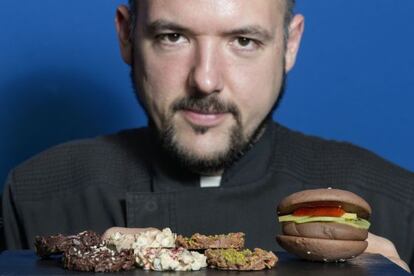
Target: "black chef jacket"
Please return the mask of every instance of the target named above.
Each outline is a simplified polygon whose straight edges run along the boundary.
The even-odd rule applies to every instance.
[[[111,226],[144,227],[170,227],[176,233],[190,235],[196,232],[212,234],[242,231],[246,233],[246,247],[260,247],[270,250],[280,250],[275,240],[276,234],[280,233],[280,226],[277,221],[276,207],[282,198],[294,192],[308,188],[330,187],[351,190],[364,198],[372,205],[371,232],[391,239],[395,244],[401,256],[413,269],[414,261],[414,174],[398,167],[365,150],[347,143],[329,141],[292,131],[274,122],[269,122],[265,132],[255,145],[238,161],[223,173],[220,188],[200,188],[200,177],[183,169],[159,150],[147,127],[98,138],[71,142],[57,146],[25,162],[10,173],[3,195],[3,214],[6,246],[11,249],[32,248],[35,235],[72,234],[88,229],[102,232]]]

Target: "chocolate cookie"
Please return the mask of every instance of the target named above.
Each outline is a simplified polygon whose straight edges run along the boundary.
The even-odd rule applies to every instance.
[[[101,237],[96,233],[92,231],[84,231],[76,235],[65,236],[61,234],[49,236],[36,236],[34,245],[36,250],[37,255],[43,258],[46,258],[52,255],[57,254],[61,254],[63,253],[73,246],[80,248],[86,248],[99,245],[102,241]]]
[[[115,272],[123,270],[130,270],[135,268],[135,258],[133,250],[123,250],[119,252],[110,249],[103,244],[102,244],[88,248],[74,246],[64,253],[63,258],[63,263],[64,267],[70,270],[99,272]]]

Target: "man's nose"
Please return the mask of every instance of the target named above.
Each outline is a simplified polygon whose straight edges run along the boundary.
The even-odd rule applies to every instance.
[[[190,73],[189,80],[190,86],[200,93],[208,94],[220,92],[223,88],[223,80],[221,64],[219,51],[217,46],[213,42],[205,41],[198,44],[195,50],[194,60],[192,65],[192,69]]]

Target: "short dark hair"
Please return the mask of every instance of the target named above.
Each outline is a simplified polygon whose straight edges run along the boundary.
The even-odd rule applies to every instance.
[[[285,36],[285,40],[287,39],[289,34],[288,30],[289,24],[291,20],[293,17],[294,12],[294,8],[296,0],[285,0],[286,2],[286,11],[284,21]],[[131,17],[132,26],[131,31],[134,30],[136,20],[138,6],[137,8],[137,1],[141,1],[139,0],[128,0],[129,2]]]

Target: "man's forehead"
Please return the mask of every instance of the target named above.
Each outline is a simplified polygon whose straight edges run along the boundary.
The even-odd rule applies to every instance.
[[[204,25],[209,23],[212,28],[219,25],[251,24],[260,25],[265,25],[271,28],[283,23],[285,7],[284,0],[189,0],[143,0],[139,2],[139,13],[138,20],[142,23],[150,23],[157,20],[165,20],[175,22],[182,25],[186,25],[190,24],[196,28],[198,24]]]
[[[279,9],[283,10],[286,6],[286,0],[253,0],[255,1],[249,0],[129,0],[130,4],[132,1],[136,5],[142,7],[142,8],[147,7],[152,4],[160,4],[164,5],[170,3],[176,5],[187,5],[193,3],[199,3],[212,6],[210,7],[226,6],[241,3],[247,3],[255,5],[264,5],[262,4],[272,5],[276,4]]]

